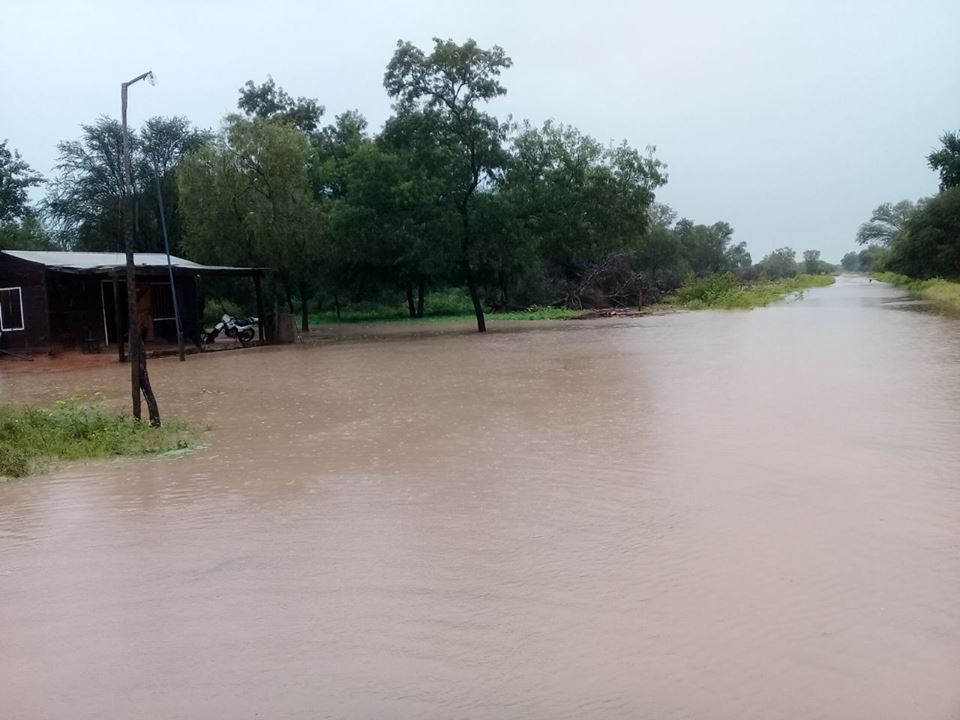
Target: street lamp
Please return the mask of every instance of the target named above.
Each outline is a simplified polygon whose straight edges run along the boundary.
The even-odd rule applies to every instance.
[[[127,125],[128,87],[146,78],[152,84],[156,83],[151,70],[121,84],[121,95],[122,111],[121,116],[122,136],[124,203],[123,221],[126,262],[126,274],[128,317],[129,359],[131,367],[131,391],[133,416],[137,420],[141,420],[141,389],[146,400],[151,424],[160,426],[159,409],[149,381],[146,365],[146,359],[137,312],[137,296],[135,282],[135,271],[133,237],[133,191]],[[122,342],[118,327],[118,342]]]

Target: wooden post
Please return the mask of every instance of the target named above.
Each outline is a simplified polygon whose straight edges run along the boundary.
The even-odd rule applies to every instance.
[[[158,407],[146,369],[146,355],[137,313],[137,307],[134,248],[133,189],[127,127],[128,86],[153,75],[149,71],[121,85],[121,121],[124,199],[123,212],[124,245],[126,260],[126,277],[127,283],[129,352],[131,361],[131,395],[133,416],[138,422],[141,418],[141,392],[147,400],[150,424],[160,426],[160,416]]]
[[[253,275],[255,289],[257,310],[258,330],[258,339],[260,344],[264,344],[264,311],[262,295],[261,280],[261,275],[259,271],[255,271]]]
[[[127,108],[128,86],[125,82],[121,87],[122,106],[121,121],[123,164],[123,181],[124,193],[123,216],[124,244],[126,260],[126,282],[128,313],[128,336],[131,371],[131,393],[133,418],[141,420],[141,366],[140,357],[143,352],[137,309],[135,270],[133,240],[133,193],[127,132]]]
[[[121,309],[119,295],[119,284],[116,272],[112,273],[112,288],[114,307],[115,337],[118,348],[118,360],[122,363],[126,361],[125,347],[122,338],[122,333],[121,329],[122,319]]]

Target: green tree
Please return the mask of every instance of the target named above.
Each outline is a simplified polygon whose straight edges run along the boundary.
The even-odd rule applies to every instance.
[[[324,106],[319,104],[316,99],[303,97],[293,98],[268,75],[266,81],[258,86],[249,79],[239,91],[240,95],[237,106],[249,119],[272,120],[289,124],[308,135],[316,133],[325,110]]]
[[[752,266],[752,258],[746,247],[746,242],[743,241],[737,244],[729,246],[725,253],[727,267],[734,270],[740,270],[748,268]]]
[[[890,252],[889,248],[884,247],[877,245],[870,245],[858,253],[858,262],[860,270],[864,272],[873,272],[885,269],[886,261]]]
[[[877,245],[888,247],[904,229],[907,221],[912,214],[923,201],[916,204],[908,200],[904,200],[897,203],[883,203],[874,210],[870,219],[859,227],[856,239],[859,245]]]
[[[434,179],[413,166],[409,155],[393,152],[382,144],[366,141],[340,165],[341,195],[333,204],[331,212],[331,233],[339,284],[349,280],[355,288],[363,285],[368,291],[379,287],[405,291],[411,317],[423,316],[425,289],[430,280],[444,272],[444,260],[438,246],[457,229],[443,224],[444,209],[436,201],[438,190]],[[414,288],[419,299],[414,301]]]
[[[61,249],[56,236],[49,231],[38,217],[32,216],[20,222],[0,223],[0,250],[52,250]]]
[[[928,278],[937,276],[960,278],[960,185],[948,189],[931,199],[920,209],[911,216],[904,231],[893,243],[886,264],[888,269],[917,278]]]
[[[545,262],[567,273],[574,272],[585,264],[612,254],[637,250],[650,226],[655,189],[667,181],[663,164],[652,156],[652,148],[644,155],[625,143],[606,147],[574,128],[547,121],[540,129],[526,122],[513,140],[513,150],[501,191],[509,197],[527,229],[536,240],[539,254]]]
[[[841,260],[841,267],[846,271],[851,272],[855,272],[860,269],[860,265],[858,253],[852,250],[844,255]]]
[[[941,138],[942,147],[930,153],[927,157],[930,168],[938,172],[940,177],[940,190],[945,191],[950,188],[960,185],[960,132],[947,132]]]
[[[445,193],[460,216],[460,262],[476,315],[478,331],[485,331],[485,319],[477,282],[476,267],[483,262],[475,242],[475,231],[471,224],[474,198],[487,182],[492,183],[507,159],[502,146],[504,130],[495,117],[481,110],[482,105],[507,92],[499,80],[501,73],[513,64],[499,45],[484,51],[472,39],[460,45],[451,40],[434,39],[434,50],[428,54],[409,42],[400,41],[385,73],[384,84],[390,97],[396,100],[398,114],[418,111],[432,117],[437,131],[434,142],[447,153],[448,159],[443,174]]]
[[[807,250],[803,252],[804,266],[804,272],[813,275],[820,273],[820,256],[821,254],[819,250]]]
[[[55,245],[40,221],[39,213],[29,202],[29,189],[43,184],[43,178],[33,170],[21,157],[18,151],[8,149],[6,140],[0,142],[0,249],[50,249]]]
[[[685,218],[676,223],[674,232],[684,258],[691,271],[697,275],[725,272],[731,269],[731,262],[734,258],[741,263],[746,252],[745,245],[730,256],[730,244],[734,229],[726,222],[718,222],[711,225],[696,224],[691,220]],[[750,260],[748,254],[746,260]]]
[[[80,140],[59,142],[58,150],[57,176],[52,183],[46,204],[50,216],[72,240],[72,245],[79,249],[120,251],[123,246],[120,218],[120,212],[123,193],[122,145],[122,132],[120,122],[102,115],[94,124],[81,126],[82,135]],[[127,139],[133,155],[137,150],[139,141],[131,131]]]
[[[28,193],[30,188],[38,186],[43,182],[43,178],[33,170],[22,158],[18,151],[8,149],[6,139],[0,142],[0,226],[20,223],[34,216],[34,211],[29,202]]]
[[[119,251],[123,245],[119,212],[123,189],[122,168],[122,136],[120,122],[103,115],[93,125],[83,125],[81,140],[59,142],[58,172],[45,203],[49,216],[61,229],[68,245],[81,250]],[[155,184],[159,177],[171,238],[171,247],[176,251],[180,246],[181,227],[173,172],[185,153],[200,146],[210,137],[209,133],[194,129],[187,119],[180,117],[155,117],[146,121],[140,132],[128,131],[134,190],[134,226],[136,248],[142,251],[163,251],[163,246]]]
[[[789,247],[784,247],[773,251],[763,258],[759,264],[763,273],[773,279],[779,279],[797,276],[798,271],[795,251]]]
[[[191,256],[208,261],[267,266],[274,269],[292,314],[294,293],[299,295],[301,302],[301,326],[305,332],[309,326],[308,300],[311,296],[324,254],[326,214],[323,203],[316,198],[311,186],[310,167],[312,152],[306,136],[292,125],[270,121],[244,119],[234,115],[228,121],[226,129],[213,141],[186,156],[177,172],[181,205],[186,223],[185,245]]]

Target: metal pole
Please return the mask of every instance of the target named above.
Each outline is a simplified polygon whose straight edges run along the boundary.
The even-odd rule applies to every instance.
[[[181,362],[185,360],[185,355],[184,340],[181,320],[172,264],[168,234],[159,176],[157,169],[155,167],[155,180],[160,218],[166,253],[169,277],[174,309],[176,330],[177,334],[179,358]]]

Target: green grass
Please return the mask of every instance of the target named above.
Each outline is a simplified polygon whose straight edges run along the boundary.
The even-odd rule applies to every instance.
[[[475,321],[475,315],[472,310],[468,313],[448,314],[426,314],[421,318],[411,318],[406,311],[402,313],[369,311],[341,312],[341,323],[360,323],[391,322],[416,324],[438,322]],[[534,307],[527,310],[504,312],[486,312],[485,316],[488,321],[519,320],[551,320],[578,317],[584,311],[549,307]],[[311,326],[337,324],[335,313],[311,314]]]
[[[396,322],[417,323],[460,321],[474,321],[475,317],[470,297],[463,290],[457,288],[430,293],[425,300],[425,316],[421,318],[411,318],[405,301],[393,304],[389,303],[361,302],[348,305],[342,307],[339,322],[346,323]],[[577,317],[582,312],[563,308],[533,306],[525,310],[499,313],[487,312],[486,316],[488,320],[544,320]],[[311,326],[334,324],[338,322],[335,310],[327,310],[319,313],[311,313],[310,318]]]
[[[690,310],[710,308],[731,309],[746,309],[765,306],[794,293],[801,293],[807,289],[827,286],[835,282],[835,278],[828,275],[804,275],[773,281],[763,280],[746,283],[740,281],[733,275],[729,273],[700,278],[677,290],[672,301]]]
[[[78,397],[56,403],[52,408],[17,405],[0,405],[0,478],[21,477],[44,468],[52,461],[85,459],[129,455],[152,455],[191,448],[199,433],[194,428],[175,420],[166,422],[158,429],[146,423],[138,423],[129,417],[105,412],[99,404],[86,402]]]
[[[951,310],[960,311],[960,282],[951,281],[941,278],[922,280],[891,272],[872,273],[871,277],[879,281],[888,283],[906,289],[916,296],[934,303]]]

